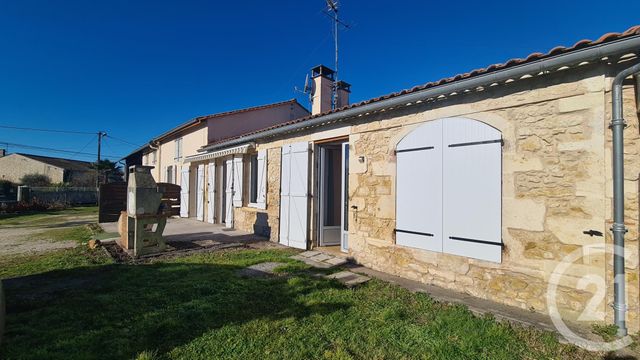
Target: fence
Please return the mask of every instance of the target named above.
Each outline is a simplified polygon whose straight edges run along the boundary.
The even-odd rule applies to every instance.
[[[96,204],[98,201],[98,192],[96,188],[92,187],[30,187],[25,192],[29,195],[22,200],[27,201],[36,201],[40,203],[59,203],[75,205],[88,204]],[[24,187],[20,187],[20,191],[24,191]]]

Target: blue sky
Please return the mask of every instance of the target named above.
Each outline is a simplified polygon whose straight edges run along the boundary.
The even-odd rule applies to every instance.
[[[0,125],[92,132],[103,130],[118,139],[137,144],[196,116],[296,98],[307,107],[306,97],[293,91],[294,86],[302,86],[307,72],[312,66],[322,63],[333,66],[333,54],[329,20],[324,13],[324,0],[284,1],[66,1],[0,0]],[[570,45],[583,38],[594,39],[607,32],[618,32],[640,23],[640,1],[617,1],[615,10],[604,7],[602,2],[516,1],[370,1],[341,0],[342,18],[353,26],[341,34],[341,78],[352,84],[352,101],[359,101],[528,54],[537,51],[546,51],[557,45]],[[0,149],[4,142],[92,153],[96,153],[96,136],[85,134],[42,133],[0,128]],[[107,138],[102,152],[114,160],[134,149],[124,142]],[[71,155],[9,146],[9,151],[58,156]],[[91,160],[93,155],[76,154],[70,157]]]

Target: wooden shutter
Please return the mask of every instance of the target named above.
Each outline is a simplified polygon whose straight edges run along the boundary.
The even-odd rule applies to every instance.
[[[262,150],[258,152],[257,159],[257,204],[259,208],[265,209],[266,207],[267,178],[267,150]]]
[[[215,203],[216,205],[215,196],[215,182],[216,176],[215,178],[216,173],[215,171],[216,167],[214,162],[208,164],[208,169],[207,198],[208,199],[207,204],[208,204],[207,215],[207,222],[214,224],[215,222],[214,216],[215,212]]]
[[[402,139],[396,148],[397,166],[397,202],[396,243],[400,245],[441,252],[442,248],[442,123],[438,121],[433,121],[422,125]]]
[[[501,235],[501,157],[502,145],[501,134],[498,130],[478,121],[461,118],[444,119],[443,137],[444,149],[443,165],[444,231],[443,252],[501,263],[502,244]]]
[[[180,200],[181,200],[180,215],[182,217],[189,217],[189,166],[183,166],[181,169],[181,180],[180,187],[181,185]]]
[[[242,207],[243,195],[243,159],[242,155],[233,158],[233,205],[236,207]]]
[[[204,190],[205,192],[204,185],[204,165],[198,165],[197,170],[197,181],[196,186],[197,190],[196,199],[196,216],[197,220],[204,221]]]

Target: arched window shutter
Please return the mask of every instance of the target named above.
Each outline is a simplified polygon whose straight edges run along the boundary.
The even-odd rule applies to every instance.
[[[400,141],[397,147],[397,199],[396,244],[496,262],[501,262],[502,245],[501,236],[501,133],[496,129],[478,121],[462,118],[448,118],[428,122],[417,128]]]

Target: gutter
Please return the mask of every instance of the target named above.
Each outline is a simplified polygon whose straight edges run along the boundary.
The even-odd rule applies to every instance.
[[[624,130],[626,123],[623,117],[623,107],[622,88],[624,80],[629,76],[640,73],[640,62],[621,71],[613,80],[612,89],[612,119],[610,125],[612,133],[613,155],[613,224],[611,228],[614,240],[614,301],[613,305],[614,313],[614,322],[618,329],[618,336],[627,336],[625,314],[627,309],[625,295],[625,290],[624,235],[627,231],[624,222]]]
[[[240,137],[201,148],[200,152],[224,148],[300,130],[310,127],[318,126],[351,118],[394,107],[407,105],[444,95],[462,92],[467,90],[502,82],[512,79],[518,79],[527,75],[543,73],[563,67],[613,56],[631,53],[637,53],[640,48],[640,34],[630,37],[572,51],[567,53],[489,73],[484,74],[394,97],[332,113],[305,121]]]

